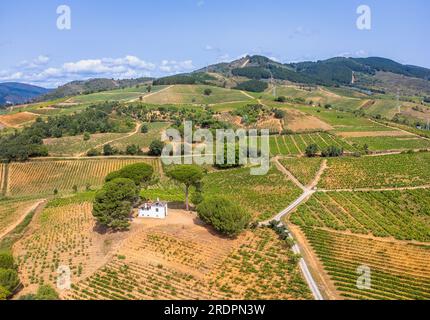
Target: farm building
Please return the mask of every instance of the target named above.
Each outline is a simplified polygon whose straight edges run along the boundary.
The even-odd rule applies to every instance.
[[[168,208],[167,203],[157,200],[157,201],[153,203],[149,202],[144,204],[140,207],[139,208],[138,213],[138,217],[141,218],[146,218],[165,219],[168,215]]]

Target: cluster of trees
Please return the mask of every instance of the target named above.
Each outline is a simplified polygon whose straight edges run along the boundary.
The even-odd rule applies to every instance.
[[[209,80],[210,81],[216,80],[216,78],[206,73],[200,72],[195,72],[197,73],[186,74],[182,74],[176,75],[160,78],[154,81],[152,85],[169,85],[184,84],[188,85],[195,84],[209,84]]]
[[[321,156],[324,157],[338,157],[342,156],[344,152],[343,148],[341,148],[332,145],[325,148],[321,150]],[[319,151],[320,151],[318,145],[315,144],[311,144],[306,147],[305,151],[305,155],[308,157],[315,157],[317,156]]]
[[[297,104],[306,104],[306,100],[305,99],[300,97],[294,98],[292,98],[284,96],[280,96],[276,98],[275,99],[276,102],[285,103],[287,102]]]
[[[218,196],[213,196],[203,197],[202,192],[203,186],[202,181],[206,172],[200,166],[194,165],[177,165],[167,170],[166,175],[176,182],[184,186],[185,194],[185,204],[186,210],[189,210],[189,200],[190,188],[194,188],[195,191],[192,197],[193,204],[198,206],[196,208],[199,216],[205,223],[212,225],[218,231],[225,235],[233,237],[238,235],[247,227],[251,220],[251,215],[237,204],[224,197]]]
[[[265,82],[257,80],[249,80],[251,81],[246,81],[241,83],[237,85],[234,89],[247,91],[254,92],[263,92],[268,88],[268,84]]]
[[[246,67],[242,68],[233,69],[231,73],[235,76],[239,76],[244,77],[251,79],[257,80],[266,79],[270,79],[271,75],[270,71],[264,68],[260,67]]]
[[[139,163],[127,166],[118,171],[113,172],[106,176],[105,180],[105,184],[101,190],[96,193],[93,205],[93,215],[101,226],[115,230],[127,230],[130,224],[130,216],[132,209],[138,202],[140,189],[145,185],[150,184],[154,174],[153,167],[144,163]]]
[[[264,106],[260,104],[250,104],[243,107],[241,107],[232,112],[231,111],[232,115],[239,116],[242,118],[242,123],[246,125],[248,125],[255,124],[261,117],[268,116],[271,112],[271,110]]]
[[[20,280],[17,271],[17,267],[14,261],[12,254],[8,252],[0,252],[0,300],[6,300],[17,290],[20,285]]]
[[[65,135],[73,135],[84,134],[84,139],[89,139],[89,134],[98,132],[102,133],[107,132],[120,132],[130,130],[134,125],[133,121],[123,120],[113,120],[111,114],[117,105],[116,103],[111,103],[107,102],[103,104],[91,106],[82,112],[71,115],[64,115],[53,117],[48,117],[46,121],[39,117],[32,125],[21,130],[8,135],[0,137],[0,158],[9,161],[25,161],[32,157],[48,156],[48,149],[43,145],[43,139],[48,138],[59,138]]]

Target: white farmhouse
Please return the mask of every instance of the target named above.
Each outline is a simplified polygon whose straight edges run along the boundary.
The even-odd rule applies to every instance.
[[[141,218],[146,218],[165,219],[168,215],[168,208],[167,203],[163,202],[162,202],[157,199],[157,201],[153,203],[149,202],[142,205],[138,210],[138,217]]]

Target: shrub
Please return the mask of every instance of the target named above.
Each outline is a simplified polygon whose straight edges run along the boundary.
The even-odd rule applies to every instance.
[[[143,124],[141,129],[141,133],[148,133],[149,129],[148,124],[144,123],[146,124]]]
[[[35,296],[35,300],[48,300],[52,301],[55,300],[59,300],[59,296],[58,294],[51,286],[47,285],[41,285],[38,289],[38,290]]]
[[[209,96],[212,94],[212,90],[208,88],[207,87],[204,91],[204,95]]]
[[[280,96],[275,99],[276,102],[285,103],[287,100],[288,99],[284,96]]]
[[[110,144],[107,144],[103,146],[103,154],[106,156],[115,155],[117,152],[118,151],[114,149]]]
[[[141,151],[140,146],[136,145],[132,144],[134,145],[128,145],[126,148],[126,154],[129,155],[137,155],[141,154]]]
[[[283,119],[285,115],[285,112],[284,111],[279,109],[275,109],[274,112],[274,117],[277,119]]]
[[[330,146],[326,148],[322,151],[322,156],[325,157],[339,157],[343,155],[343,149],[335,146]]]
[[[87,152],[87,156],[89,157],[93,157],[101,155],[100,154],[100,152],[95,149],[91,149]]]
[[[16,271],[11,269],[0,269],[0,287],[4,287],[7,291],[12,292],[17,288],[20,283],[20,281],[18,275]]]
[[[89,133],[87,132],[85,132],[83,136],[83,140],[86,141],[90,140],[91,137]]]
[[[162,141],[158,140],[153,140],[155,141],[152,141],[149,148],[149,152],[148,154],[152,156],[160,156],[164,147],[164,143]]]
[[[14,259],[11,253],[7,252],[3,252],[1,253],[0,254],[0,269],[16,269],[16,266],[14,262]]]
[[[243,209],[243,208],[224,197],[220,196],[214,196],[206,199],[197,206],[197,211],[200,218],[205,222],[212,225],[215,229],[224,234],[232,237],[238,235],[247,227],[251,220],[251,215]]]
[[[314,144],[311,144],[306,147],[305,153],[307,157],[315,157],[319,149],[318,145]]]
[[[11,293],[7,289],[2,286],[0,286],[0,301],[5,300],[9,297]]]

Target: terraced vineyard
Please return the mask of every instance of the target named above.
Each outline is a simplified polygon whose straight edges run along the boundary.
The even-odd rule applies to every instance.
[[[292,256],[291,249],[287,247],[285,243],[278,239],[276,234],[270,229],[265,228],[256,230],[249,234],[245,242],[231,254],[222,264],[218,270],[213,276],[213,281],[215,288],[227,294],[227,298],[232,299],[263,300],[308,299],[312,299],[312,296],[300,273],[297,264]]]
[[[127,165],[142,162],[148,163],[153,166],[155,171],[159,170],[159,163],[158,159],[130,158],[114,158],[108,159],[105,158],[101,159],[63,160],[32,161],[24,163],[14,163],[10,164],[9,169],[7,192],[8,196],[40,195],[53,194],[55,188],[62,194],[71,193],[75,184],[79,190],[85,189],[88,183],[92,187],[98,187],[102,185],[105,177],[108,173],[118,170]]]
[[[274,167],[272,166],[268,174],[264,176],[251,176],[249,172],[250,168],[244,168],[225,171],[221,171],[208,174],[204,180],[204,192],[208,194],[222,194],[227,197],[238,203],[250,211],[254,216],[260,220],[265,220],[275,215],[285,208],[295,199],[301,194],[301,190],[296,187],[293,183]]]
[[[343,148],[345,152],[351,152],[356,150],[353,146],[349,144],[344,140],[330,134],[326,133],[314,133],[312,134],[299,134],[293,135],[271,136],[270,139],[270,151],[272,156],[278,155],[289,156],[300,155],[304,154],[307,146],[311,144],[317,144],[320,150],[332,145]]]
[[[354,233],[367,235],[371,234],[378,237],[393,237],[399,240],[414,240],[422,242],[430,242],[430,190],[409,190],[407,191],[361,192],[341,192],[317,193],[307,202],[299,207],[290,218],[291,222],[302,227],[311,227],[328,228],[343,231],[350,231]]]
[[[210,270],[215,270],[239,241],[224,239],[213,234],[203,227],[185,222],[187,225],[171,225],[154,227],[140,231],[126,241],[116,256],[107,264],[90,277],[73,286],[73,291],[66,297],[73,299],[211,299],[223,298],[223,293],[210,291],[206,277]],[[191,222],[191,218],[187,219]]]
[[[91,203],[82,203],[65,206],[49,208],[45,209],[38,222],[40,226],[34,233],[30,234],[16,245],[14,249],[20,269],[21,278],[25,286],[29,286],[46,283],[54,283],[57,276],[57,270],[60,265],[66,265],[70,267],[74,277],[78,278],[82,275],[90,257],[95,257],[100,254],[93,247],[93,238],[90,232],[94,226],[94,220],[91,213]]]
[[[419,153],[381,156],[375,157],[347,158],[328,159],[328,168],[325,172],[320,182],[319,187],[329,189],[375,188],[394,187],[404,187],[428,185],[430,180],[430,153]]]
[[[370,239],[323,230],[305,227],[303,231],[333,282],[340,295],[348,299],[413,299],[430,300],[430,246],[399,243]],[[357,280],[360,275],[357,271],[360,266],[366,266],[370,268],[371,284],[370,289],[358,289]]]
[[[146,230],[137,234],[125,244],[111,261],[91,276],[73,286],[73,290],[65,297],[71,299],[110,299],[119,300],[132,299],[136,300],[161,299],[257,299],[303,299],[310,298],[310,293],[298,272],[297,265],[291,261],[286,253],[289,249],[268,229],[257,230],[237,240],[222,239],[211,234],[203,228],[195,226],[191,227],[170,226]]]
[[[307,185],[312,182],[320,168],[322,163],[323,159],[319,158],[288,158],[279,160],[281,164],[295,176],[303,185]]]

